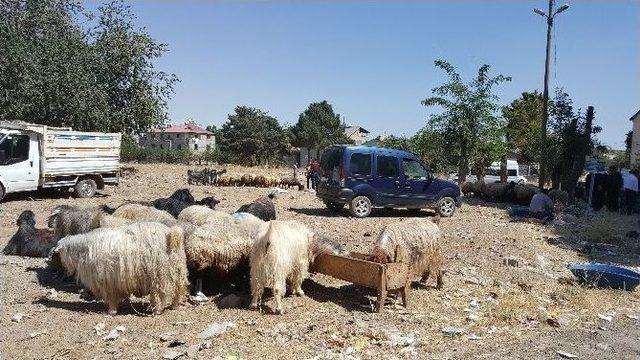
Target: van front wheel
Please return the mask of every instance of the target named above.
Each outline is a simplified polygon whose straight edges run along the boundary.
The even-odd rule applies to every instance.
[[[88,198],[92,197],[96,194],[97,188],[97,183],[92,179],[83,179],[76,184],[74,188],[75,195],[79,198]]]
[[[443,197],[438,201],[436,206],[436,210],[440,216],[445,217],[450,217],[455,213],[456,207],[456,203],[454,199],[450,197]]]
[[[372,209],[372,205],[371,201],[368,197],[360,195],[362,196],[357,196],[353,198],[350,204],[350,211],[351,215],[357,218],[364,218],[370,215]]]

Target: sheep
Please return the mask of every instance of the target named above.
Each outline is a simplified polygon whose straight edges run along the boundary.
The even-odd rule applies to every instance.
[[[252,214],[265,221],[276,220],[276,213],[275,206],[272,200],[276,197],[274,193],[271,193],[267,196],[256,199],[253,203],[242,205],[236,212],[243,212]]]
[[[60,205],[53,209],[48,220],[48,226],[53,229],[57,238],[60,239],[67,236],[85,233],[100,227],[100,219],[111,212],[111,209],[105,206],[85,208],[81,208],[65,205]]]
[[[509,184],[505,183],[489,183],[482,186],[482,196],[484,200],[493,201],[503,201],[507,192],[509,188]]]
[[[427,219],[421,218],[413,218],[405,221],[390,223],[383,229],[370,253],[369,260],[380,263],[397,262],[409,263],[412,276],[421,276],[420,282],[425,284],[431,274],[436,276],[436,289],[440,289],[443,284],[443,273],[442,269],[443,257],[441,249],[441,242],[442,234],[438,226],[439,217]]]
[[[201,226],[207,223],[214,223],[219,225],[230,224],[234,223],[233,217],[228,213],[211,209],[201,205],[193,205],[182,211],[178,217],[178,221],[190,223],[196,226]]]
[[[261,225],[251,250],[250,262],[251,299],[250,308],[257,309],[259,301],[265,288],[272,288],[276,306],[275,313],[282,314],[282,298],[286,294],[287,284],[292,293],[299,296],[303,296],[304,292],[301,287],[303,280],[307,277],[309,265],[315,259],[312,250],[312,244],[314,233],[301,223],[294,221],[280,221],[274,220]]]
[[[109,315],[115,315],[122,300],[128,299],[131,294],[139,297],[150,295],[150,306],[154,314],[159,314],[166,308],[176,308],[185,298],[187,286],[187,272],[184,245],[184,234],[180,227],[168,227],[159,223],[136,223],[129,226],[97,229],[85,234],[71,236],[61,239],[54,250],[58,255],[67,275],[75,275],[77,281],[88,289],[98,299],[102,300],[107,304]]]
[[[518,184],[513,187],[513,202],[523,205],[529,205],[534,195],[540,191],[537,187],[531,185],[523,184]]]
[[[8,255],[16,255],[34,257],[47,257],[51,249],[56,245],[57,241],[54,232],[48,229],[36,229],[35,214],[29,210],[21,212],[17,220],[18,230],[3,249],[3,254]]]
[[[181,211],[190,206],[198,204],[199,205],[203,205],[208,207],[214,209],[219,202],[214,196],[206,197],[198,201],[184,201],[179,199],[178,197],[184,199],[184,196],[175,196],[177,197],[163,198],[157,199],[153,201],[151,205],[157,209],[165,211],[171,214],[175,218],[177,218]],[[183,189],[178,191],[188,191],[189,190]],[[175,192],[173,196],[179,192]]]
[[[569,195],[567,191],[555,189],[553,189],[549,191],[548,195],[554,202],[559,204],[564,205],[568,204],[569,200]]]
[[[159,222],[169,226],[176,224],[176,219],[167,212],[150,207],[133,203],[123,205],[116,209],[113,215],[115,217],[140,222],[144,221]]]

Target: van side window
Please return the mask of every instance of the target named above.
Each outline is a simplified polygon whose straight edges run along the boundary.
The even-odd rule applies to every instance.
[[[403,159],[403,169],[405,177],[408,179],[424,178],[428,177],[428,171],[423,167],[421,163],[415,160],[411,159]]]
[[[352,153],[350,161],[350,172],[355,175],[371,175],[371,154],[356,153]]]
[[[507,172],[507,176],[517,176],[518,174],[517,175],[517,170],[515,169],[508,169]]]
[[[30,140],[29,135],[9,135],[0,145],[0,163],[5,165],[18,163],[27,160],[29,157]]]
[[[396,157],[392,156],[388,156],[378,155],[377,158],[377,175],[381,177],[397,177],[399,172],[398,169],[398,162]]]

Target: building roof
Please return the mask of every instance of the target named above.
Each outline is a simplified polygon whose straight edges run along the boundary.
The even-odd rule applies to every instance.
[[[361,132],[365,134],[367,134],[371,133],[367,130],[361,127],[356,125],[357,126],[350,125],[352,126],[346,126],[345,131],[346,136],[348,136],[348,137],[356,134],[359,132]]]
[[[640,110],[634,114],[629,120],[633,121],[635,119],[640,116]]]
[[[193,122],[189,121],[182,124],[172,125],[167,127],[163,129],[155,129],[151,132],[158,133],[186,133],[197,134],[214,135],[214,134],[199,126]]]

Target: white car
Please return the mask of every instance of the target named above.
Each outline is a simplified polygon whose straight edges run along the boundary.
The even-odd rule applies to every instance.
[[[513,182],[523,184],[527,183],[527,179],[519,174],[519,165],[517,161],[513,160],[507,160],[507,182]],[[500,174],[500,162],[493,162],[490,167],[487,168],[485,172],[484,181],[485,183],[489,183],[500,182],[501,179]],[[468,182],[477,182],[477,177],[474,171],[471,171],[469,175],[467,175],[466,180]],[[458,182],[458,176],[459,175],[455,174],[450,175],[450,180]]]

